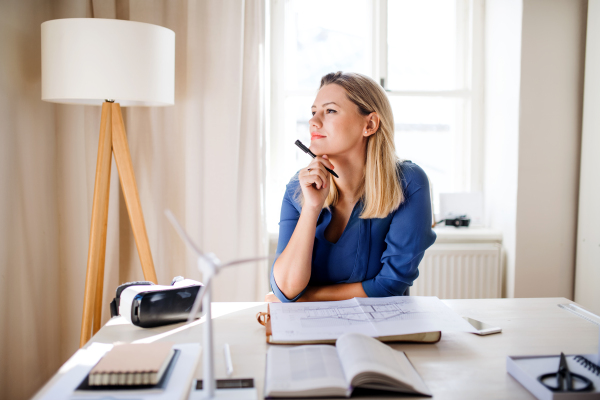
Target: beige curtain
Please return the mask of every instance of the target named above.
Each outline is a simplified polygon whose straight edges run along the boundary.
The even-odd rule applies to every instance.
[[[165,26],[176,32],[176,106],[161,108],[124,108],[124,116],[138,187],[159,283],[168,284],[176,274],[201,280],[193,259],[166,219],[162,211],[168,207],[180,219],[203,250],[215,253],[222,260],[267,254],[267,238],[264,215],[264,131],[263,100],[264,2],[260,0],[195,1],[173,0],[57,0],[1,0],[0,17],[0,268],[0,399],[23,399],[31,397],[78,347],[101,108],[46,103],[41,101],[40,24],[49,19],[78,17],[127,19]],[[113,160],[107,245],[103,321],[109,318],[108,304],[118,283],[143,278]],[[214,282],[215,301],[261,301],[267,290],[267,261],[223,272]]]

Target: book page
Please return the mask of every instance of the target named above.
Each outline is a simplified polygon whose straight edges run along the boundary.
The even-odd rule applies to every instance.
[[[406,389],[402,391],[431,395],[430,391],[403,352],[396,351],[387,345],[367,336],[356,334],[346,334],[337,339],[336,346],[346,380],[350,382],[355,386],[368,387],[370,386],[357,381],[365,380],[365,376],[384,375],[376,379],[379,383],[383,381],[389,381],[389,389]],[[383,384],[377,388],[384,388]],[[359,379],[361,374],[364,379]],[[386,376],[393,379],[385,379]],[[399,386],[396,382],[402,383]]]
[[[345,396],[348,392],[349,384],[346,382],[335,346],[325,345],[306,345],[304,346],[290,347],[270,346],[267,353],[267,363],[265,393],[267,397],[285,397],[294,393],[308,395],[312,392],[317,393],[331,393],[331,395]],[[327,388],[334,389],[328,392],[322,391]]]
[[[338,353],[344,372],[346,380],[350,382],[358,373],[367,371],[378,372],[385,374],[391,374],[401,381],[405,381],[408,377],[405,371],[398,369],[398,364],[391,348],[384,344],[374,339],[356,334],[347,334],[339,338],[336,343]]]
[[[370,336],[377,336],[377,332],[359,305],[356,299],[327,302],[279,303],[273,303],[269,304],[273,339],[277,341],[302,341],[332,339],[336,339],[343,334],[349,332],[361,333]]]
[[[366,317],[373,325],[377,333],[376,337],[436,331],[453,331],[476,332],[476,329],[436,297],[432,296],[398,296],[394,297],[374,298],[356,298],[357,301]]]
[[[436,297],[414,296],[398,296],[379,298],[357,298],[341,301],[298,303],[270,303],[270,312],[273,340],[278,341],[300,341],[336,339],[345,333],[359,333],[373,337],[389,336],[440,331],[455,331],[476,332],[476,329]]]

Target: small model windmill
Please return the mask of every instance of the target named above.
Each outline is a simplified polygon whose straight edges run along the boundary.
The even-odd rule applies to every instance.
[[[203,345],[203,398],[208,399],[215,399],[221,397],[216,389],[216,381],[214,375],[213,340],[213,336],[211,312],[211,282],[213,277],[223,268],[241,264],[259,261],[268,259],[270,257],[257,257],[241,259],[222,264],[214,253],[203,253],[195,244],[170,210],[166,209],[165,214],[179,235],[186,244],[197,256],[197,266],[203,277],[203,282],[204,286],[200,289],[188,318],[188,323],[193,322],[198,312],[201,305],[205,313],[206,320],[204,324]],[[249,393],[240,391],[239,395],[247,399],[249,398]],[[256,399],[256,393],[253,387],[254,397]],[[231,393],[228,393],[227,397],[231,398]]]

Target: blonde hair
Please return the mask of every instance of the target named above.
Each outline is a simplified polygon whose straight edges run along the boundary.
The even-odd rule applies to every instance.
[[[363,183],[360,195],[364,202],[364,206],[360,218],[365,219],[385,217],[397,209],[404,200],[400,179],[398,165],[400,161],[395,153],[394,134],[394,121],[391,106],[384,89],[371,78],[357,73],[334,72],[322,77],[319,89],[326,85],[336,84],[345,89],[348,99],[357,105],[359,113],[366,116],[373,112],[377,113],[380,119],[379,127],[376,132],[367,138],[365,171],[362,179]],[[339,199],[339,193],[334,179],[330,174],[330,190],[322,208],[326,208],[336,205]],[[297,197],[300,203],[303,204],[302,189],[298,187]]]

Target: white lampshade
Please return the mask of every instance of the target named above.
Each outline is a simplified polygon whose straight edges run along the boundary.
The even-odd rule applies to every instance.
[[[124,106],[165,106],[174,104],[175,33],[170,29],[150,24],[124,20],[89,18],[74,18],[47,21],[41,24],[42,62],[42,100],[59,103],[94,105],[101,105],[106,99],[112,99]]]

